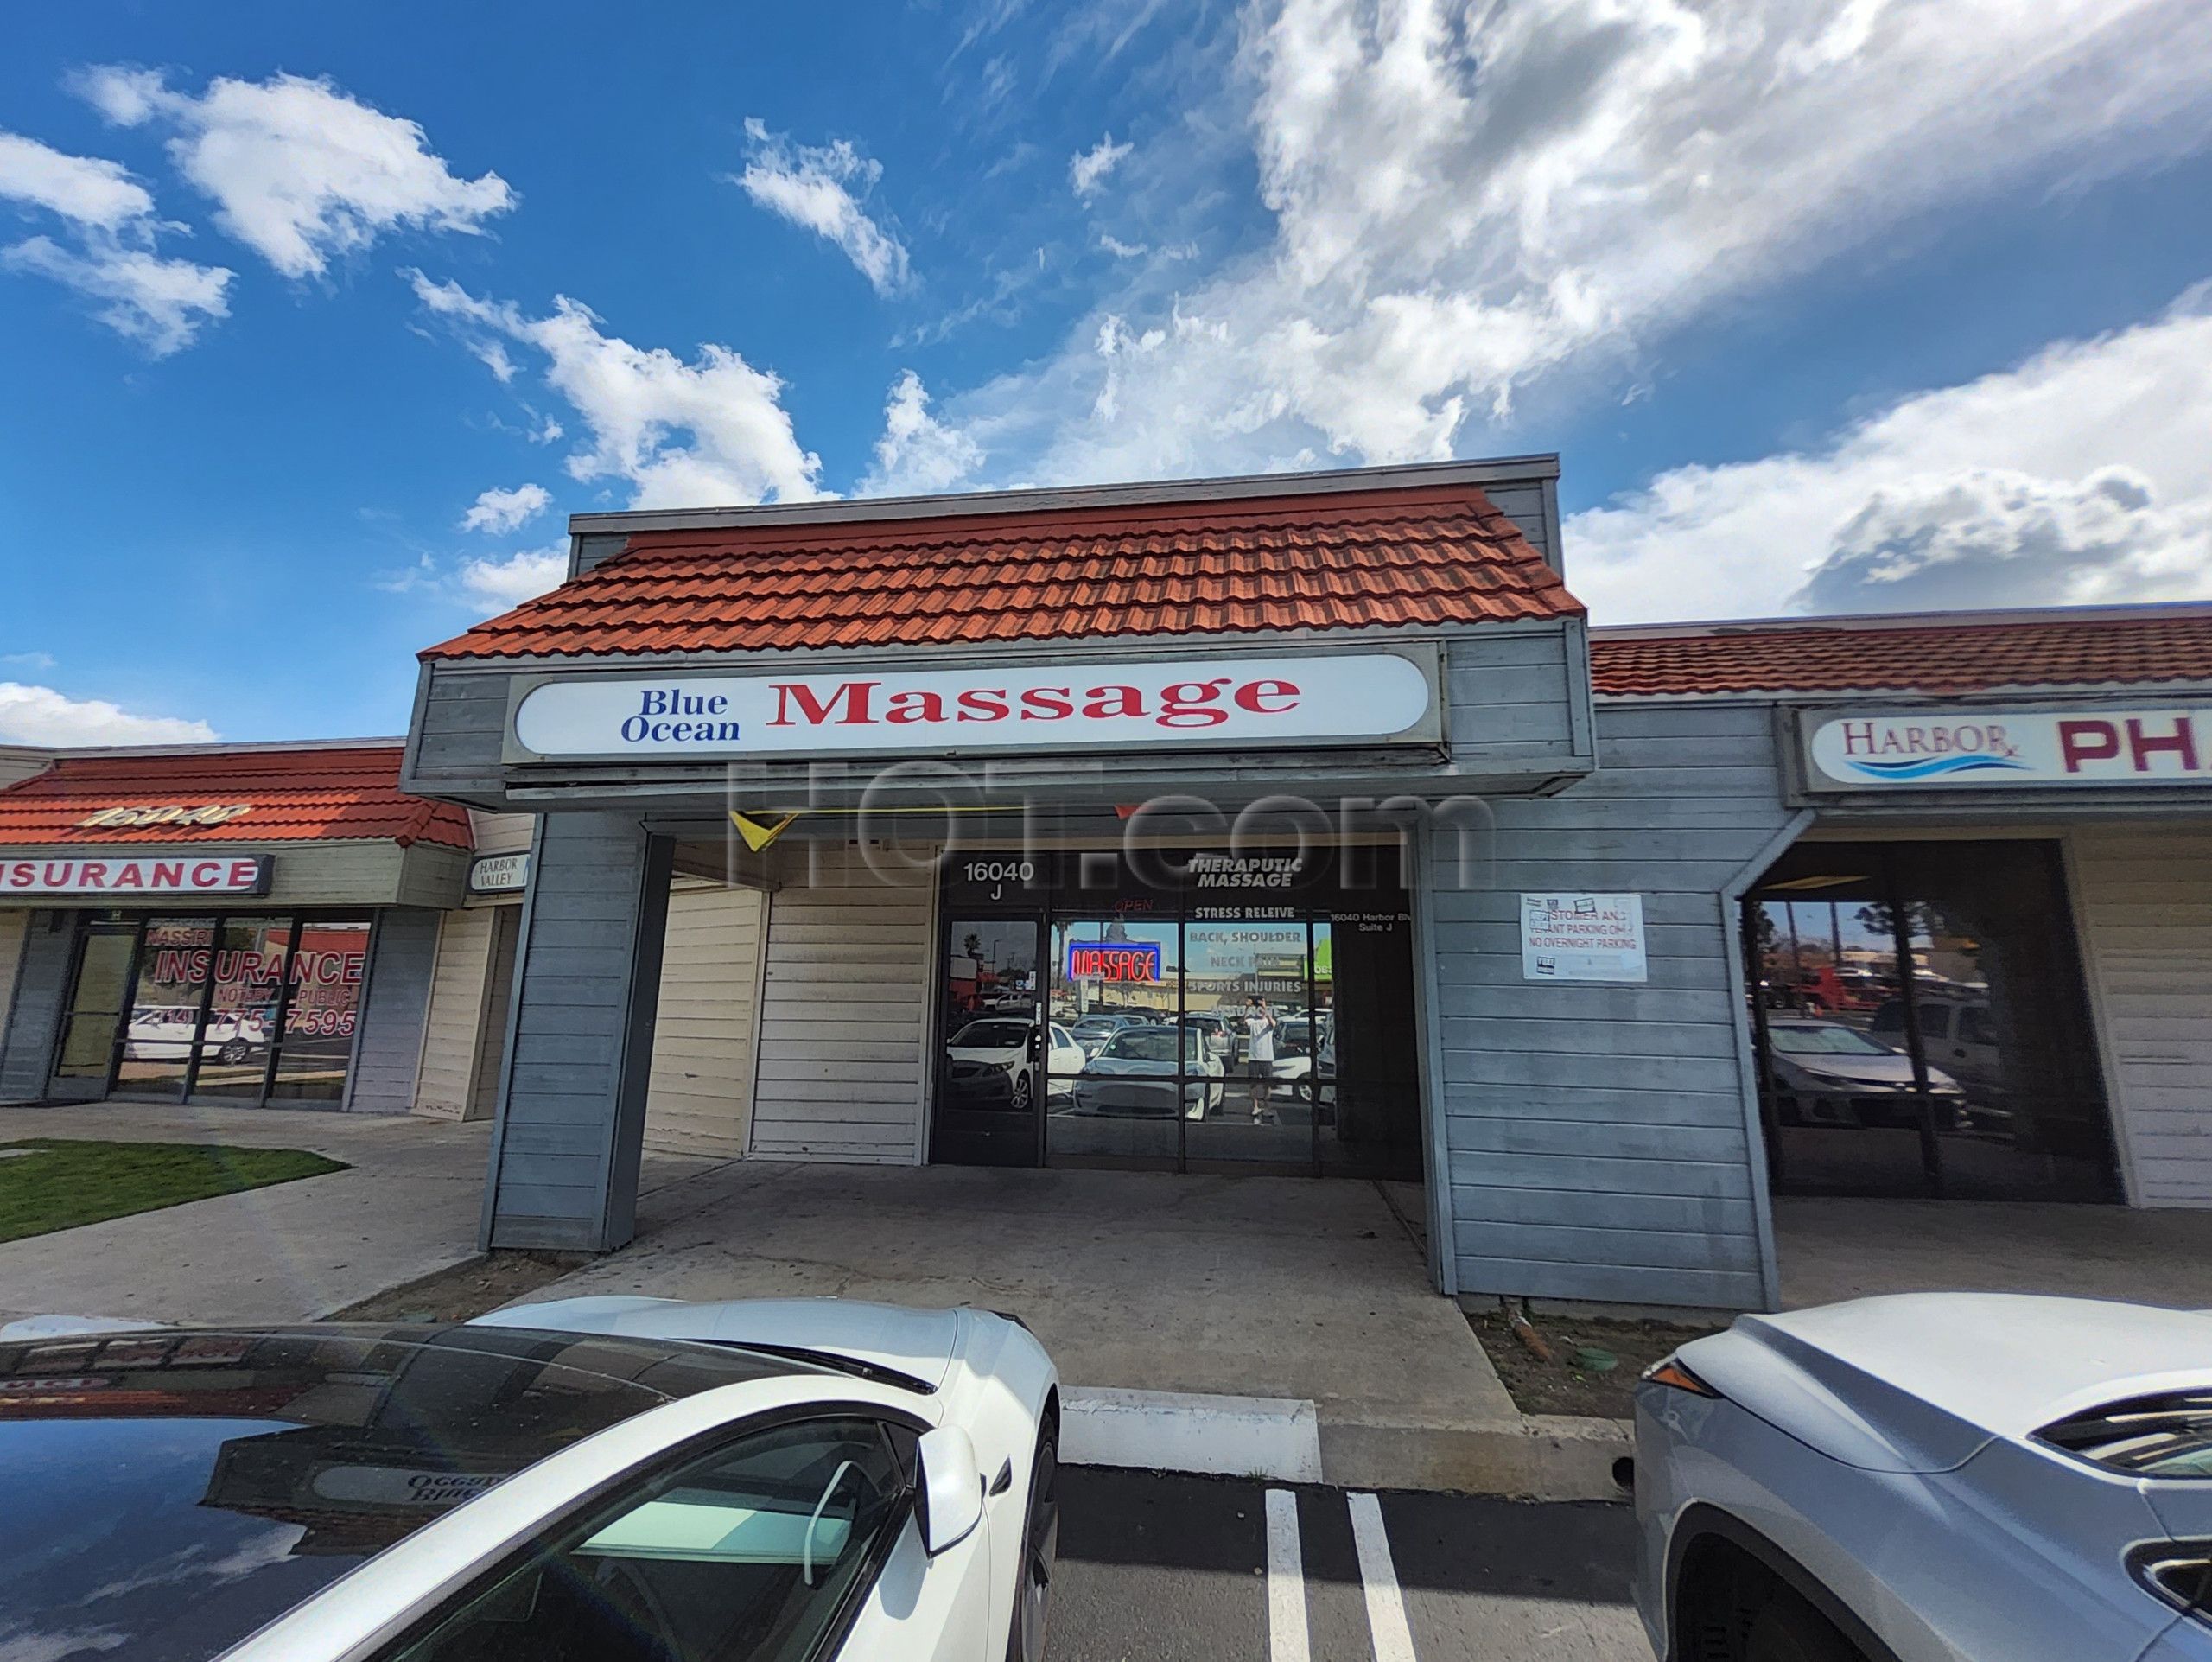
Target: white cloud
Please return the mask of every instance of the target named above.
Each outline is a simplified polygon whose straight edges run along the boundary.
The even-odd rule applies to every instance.
[[[2155,321],[2107,336],[2054,345],[2012,370],[1906,398],[1811,449],[1722,467],[1682,467],[1661,474],[1646,488],[1570,518],[1564,530],[1568,583],[1600,621],[1764,614],[1795,609],[1847,612],[2212,597],[2212,289],[2197,289]]]
[[[930,412],[928,394],[918,374],[910,369],[901,374],[887,399],[884,431],[874,446],[874,466],[860,487],[862,494],[915,494],[941,493],[968,481],[984,460],[982,447],[968,434],[944,423]]]
[[[1069,164],[1069,177],[1071,188],[1079,201],[1089,201],[1098,193],[1108,177],[1135,148],[1130,141],[1116,144],[1109,132],[1089,150],[1072,156]]]
[[[487,341],[522,344],[543,355],[545,381],[570,404],[588,430],[591,444],[568,457],[567,472],[581,482],[617,477],[631,484],[632,507],[658,507],[754,504],[767,499],[800,500],[819,496],[820,458],[800,449],[780,398],[782,382],[773,373],[754,369],[732,348],[709,342],[689,364],[664,348],[644,348],[602,332],[600,318],[576,300],[557,296],[550,315],[532,318],[511,302],[479,299],[453,282],[439,283],[413,270],[405,274],[422,305],[453,327],[474,351]]]
[[[1357,0],[1274,0],[1242,18],[1237,80],[1274,238],[1167,296],[1145,267],[1039,363],[947,401],[1010,474],[1058,481],[1241,469],[1303,449],[1370,462],[1425,459],[1480,447],[1538,379],[1611,374],[1677,328],[1967,201],[2149,168],[2202,148],[2212,131],[2212,10],[2199,0],[1947,0],[1943,4],[1830,4],[1827,0],[1527,0],[1511,6],[1425,0],[1381,9]],[[1094,347],[1101,317],[1166,331],[1161,350],[1103,361]],[[1160,145],[1122,165],[1149,168],[1156,197],[1198,192]]]
[[[69,244],[40,234],[0,250],[0,270],[47,277],[94,302],[94,316],[161,358],[188,346],[205,324],[228,315],[227,291],[233,272],[156,253],[156,238],[165,227],[156,220],[152,195],[121,165],[108,160],[72,156],[19,135],[0,131],[0,198],[54,214],[67,224]]]
[[[474,180],[456,175],[414,121],[385,114],[340,90],[331,80],[279,73],[261,83],[219,77],[198,97],[170,89],[160,72],[106,66],[79,76],[78,88],[111,123],[131,127],[153,122],[174,130],[168,153],[183,177],[217,203],[216,222],[289,277],[321,275],[332,259],[365,250],[385,232],[404,228],[479,233],[487,219],[512,209],[517,197],[504,180],[490,171]]]
[[[527,483],[512,489],[489,488],[482,492],[461,519],[461,530],[501,535],[516,530],[545,511],[550,504],[550,494],[545,488],[534,483]]]
[[[470,599],[505,609],[556,587],[566,576],[569,551],[564,544],[540,549],[519,551],[501,559],[474,558],[462,564],[458,576]]]
[[[106,700],[74,700],[50,687],[0,680],[0,742],[60,747],[212,742],[219,736],[205,721],[133,714]]]
[[[912,277],[908,252],[897,237],[871,219],[861,203],[881,178],[881,163],[861,155],[849,141],[841,139],[827,146],[793,146],[784,135],[772,135],[758,118],[748,118],[744,126],[752,155],[744,172],[733,179],[758,205],[827,239],[841,249],[879,294],[889,295],[906,287]]]
[[[42,207],[75,223],[117,232],[153,218],[155,202],[147,189],[120,164],[109,160],[67,155],[36,141],[0,131],[0,196]]]
[[[35,671],[49,671],[58,666],[58,660],[52,653],[42,651],[33,650],[0,653],[0,665]]]

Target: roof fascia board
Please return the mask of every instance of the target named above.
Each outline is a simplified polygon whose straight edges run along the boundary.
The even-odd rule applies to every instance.
[[[571,515],[568,527],[572,537],[614,532],[645,532],[820,523],[847,523],[1044,512],[1091,507],[1134,507],[1454,485],[1481,485],[1556,481],[1560,463],[1555,452],[1479,461],[1072,487],[699,509],[626,511]]]

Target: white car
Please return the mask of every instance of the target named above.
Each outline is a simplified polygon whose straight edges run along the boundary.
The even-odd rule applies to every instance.
[[[947,1041],[946,1054],[953,1060],[997,1069],[1007,1076],[1013,1111],[1026,1111],[1033,1103],[1037,1088],[1036,1065],[1029,1054],[1034,1027],[1027,1020],[995,1017],[970,1022]],[[1082,1070],[1088,1054],[1064,1026],[1051,1022],[1046,1028],[1045,1087],[1048,1098],[1065,1098],[1071,1091],[1073,1076]]]
[[[1662,1662],[2202,1662],[2212,1658],[2212,1314],[2094,1301],[2006,1295],[1929,1294],[1865,1299],[1788,1315],[1740,1317],[1729,1331],[1693,1341],[1649,1372],[1637,1389],[1633,1485],[1639,1530],[1638,1607]]]
[[[127,1055],[134,1060],[182,1060],[189,1058],[200,1016],[197,1005],[169,1007],[142,1007],[133,1010],[127,1028]],[[199,1046],[201,1054],[236,1067],[268,1048],[268,1028],[264,1011],[256,1009],[211,1010]]]
[[[1766,1022],[1768,1059],[1781,1119],[1784,1124],[1847,1128],[1917,1127],[1923,1117],[1912,1058],[1858,1029],[1836,1022],[1807,1018],[1774,1018]],[[1955,1079],[1932,1066],[1927,1070],[1928,1096],[1955,1117],[1964,1096]]]
[[[1198,1028],[1163,1024],[1129,1026],[1115,1034],[1090,1060],[1074,1083],[1072,1109],[1077,1114],[1123,1117],[1173,1117],[1179,1111],[1177,1073],[1181,1073],[1179,1111],[1186,1118],[1201,1119],[1221,1108],[1225,1093],[1223,1063]]]
[[[466,1325],[151,1330],[44,1320],[0,1329],[0,1466],[11,1499],[0,1513],[0,1652],[28,1634],[40,1654],[264,1662],[965,1662],[1040,1658],[1057,1536],[1058,1385],[1052,1364],[1020,1323],[973,1309],[929,1311],[822,1300],[703,1304],[601,1296],[522,1307]]]

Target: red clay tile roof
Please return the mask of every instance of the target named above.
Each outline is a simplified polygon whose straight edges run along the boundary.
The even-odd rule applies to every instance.
[[[1837,623],[1685,629],[1681,633],[1592,632],[1592,689],[1601,695],[1677,695],[1747,692],[1896,691],[1944,695],[2024,686],[2107,685],[2212,679],[2212,613],[2146,608],[2133,614],[1891,624],[1871,627]]]
[[[936,646],[1068,637],[1325,629],[1471,623],[1578,615],[1583,609],[1520,532],[1477,487],[1449,486],[1315,495],[642,532],[585,576],[422,653],[426,658],[756,651],[871,646]]]
[[[342,840],[391,840],[404,845],[421,842],[468,850],[474,844],[466,809],[403,793],[397,786],[403,751],[396,745],[354,748],[276,748],[156,755],[118,753],[62,757],[46,771],[0,790],[0,846]],[[200,806],[251,802],[251,812],[215,825],[85,828],[79,822],[100,809],[124,806]]]

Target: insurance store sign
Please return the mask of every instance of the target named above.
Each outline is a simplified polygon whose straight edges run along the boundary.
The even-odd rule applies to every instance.
[[[1248,657],[1129,658],[951,671],[856,671],[841,674],[549,678],[518,684],[510,728],[510,759],[689,760],[833,754],[881,755],[1173,746],[1233,748],[1304,743],[1435,742],[1440,736],[1434,651],[1431,649]]]
[[[2008,709],[1982,707],[1968,711],[1800,711],[1807,788],[1813,792],[1945,790],[1980,792],[2031,787],[2156,787],[2212,782],[2212,707]]]

